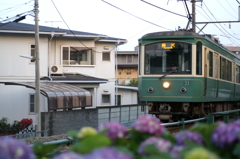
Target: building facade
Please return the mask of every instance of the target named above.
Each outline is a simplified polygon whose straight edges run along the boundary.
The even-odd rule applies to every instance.
[[[115,83],[116,79],[115,74],[115,46],[126,43],[126,39],[115,38],[104,35],[49,27],[39,26],[39,58],[40,66],[39,70],[41,79],[40,84],[41,96],[40,94],[41,112],[54,111],[71,109],[78,109],[84,107],[94,108],[98,106],[107,106],[116,104],[115,98],[118,94],[119,90],[115,88]],[[24,118],[32,118],[34,123],[36,118],[35,95],[35,62],[25,57],[35,57],[35,25],[13,22],[11,23],[0,23],[0,111],[0,117],[7,117],[10,122]],[[122,99],[121,104],[136,104],[136,102],[130,103]],[[67,84],[75,87],[73,88],[68,88]],[[57,83],[66,84],[66,87],[59,84]],[[65,93],[67,89],[71,93]],[[80,92],[78,88],[82,88]],[[77,91],[73,92],[74,88]]]

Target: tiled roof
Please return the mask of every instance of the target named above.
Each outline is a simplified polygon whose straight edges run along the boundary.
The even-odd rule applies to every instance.
[[[80,31],[71,30],[58,28],[43,26],[39,26],[39,32],[47,32],[52,33],[50,32],[59,33],[66,33],[66,35],[76,35],[89,36],[104,37],[105,40],[122,40],[126,41],[126,39],[122,39],[113,37],[108,37],[107,35],[101,34],[92,33]],[[11,22],[7,23],[0,23],[0,31],[33,31],[31,32],[35,31],[35,25],[23,23]]]
[[[63,82],[67,82],[65,83],[69,82],[84,83],[106,83],[109,81],[106,79],[98,78],[90,76],[77,73],[65,73],[61,76],[51,76],[52,81]],[[42,77],[41,80],[50,80],[49,77]]]

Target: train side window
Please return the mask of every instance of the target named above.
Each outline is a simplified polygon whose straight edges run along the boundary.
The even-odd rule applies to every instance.
[[[236,83],[240,83],[240,73],[239,75],[240,68],[237,64],[236,67]]]
[[[213,77],[213,52],[209,51],[209,57],[208,55],[209,59],[208,58],[209,61],[209,77]]]
[[[196,47],[197,45],[197,50],[196,65],[196,74],[198,75],[202,75],[202,43],[201,42],[197,42]]]
[[[220,67],[221,70],[220,71],[221,73],[220,78],[224,80],[231,81],[232,81],[232,62],[229,61],[222,57],[220,59],[221,66]]]

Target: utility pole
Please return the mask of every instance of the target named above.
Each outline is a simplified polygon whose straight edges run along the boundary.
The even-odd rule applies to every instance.
[[[192,32],[194,32],[195,34],[196,30],[196,18],[195,5],[196,1],[194,0],[191,1],[192,5]]]
[[[35,0],[35,60],[36,58],[35,65],[35,95],[36,109],[37,113],[36,118],[37,124],[36,131],[41,131],[41,116],[40,99],[40,75],[39,58],[39,27],[38,22],[39,20],[38,15],[39,11],[38,9],[39,7],[38,0]]]

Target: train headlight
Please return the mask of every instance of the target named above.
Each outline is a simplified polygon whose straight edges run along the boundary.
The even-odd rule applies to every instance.
[[[163,84],[163,88],[168,89],[170,86],[170,82],[164,82]]]
[[[148,89],[148,93],[149,91],[150,93],[154,91],[155,90],[151,87],[149,87]]]

